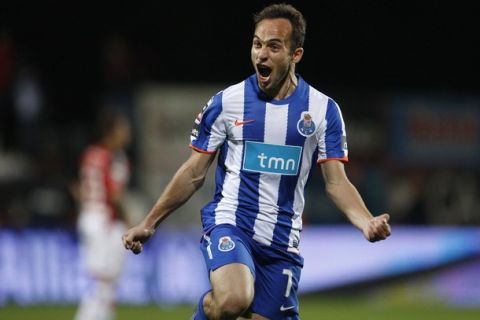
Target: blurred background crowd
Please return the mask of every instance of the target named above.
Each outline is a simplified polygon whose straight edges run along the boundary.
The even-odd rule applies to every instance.
[[[252,75],[250,52],[253,28],[251,15],[273,1],[208,1],[184,2],[160,1],[77,3],[50,1],[31,2],[9,1],[0,3],[0,244],[0,313],[9,314],[8,304],[62,303],[77,304],[89,281],[78,248],[77,219],[79,215],[79,167],[81,154],[96,137],[96,121],[100,110],[106,107],[122,111],[131,123],[133,136],[127,151],[132,173],[124,201],[130,220],[137,223],[147,212],[189,152],[190,132],[195,118],[213,94]],[[307,29],[304,57],[295,69],[306,81],[339,103],[346,123],[349,158],[346,171],[373,214],[390,213],[393,233],[389,240],[372,246],[352,227],[326,197],[320,170],[314,170],[307,190],[301,253],[308,262],[302,272],[302,292],[353,293],[355,298],[367,299],[375,311],[400,302],[437,302],[472,308],[476,320],[480,303],[480,249],[480,117],[478,11],[472,1],[347,1],[289,1],[305,14]],[[205,186],[165,222],[143,255],[130,255],[119,288],[119,303],[195,303],[208,284],[198,245],[200,234],[200,208],[212,198],[214,170],[210,171]],[[435,305],[439,319],[449,315]],[[348,303],[334,311],[351,310]],[[402,318],[428,318],[408,315]]]
[[[179,164],[188,153],[189,134],[194,118],[211,96],[226,86],[239,82],[252,73],[249,56],[252,33],[251,14],[263,6],[256,2],[218,3],[208,5],[198,2],[183,6],[170,2],[116,3],[114,7],[108,5],[66,4],[47,1],[29,4],[29,9],[18,3],[2,4],[0,12],[0,227],[14,228],[37,227],[74,228],[77,214],[76,196],[79,156],[91,139],[97,109],[106,105],[121,108],[133,123],[134,139],[129,151],[133,173],[129,195],[132,213],[138,217],[146,213]],[[480,97],[478,89],[478,58],[480,54],[474,31],[478,23],[473,9],[460,2],[454,6],[433,2],[368,2],[344,1],[340,3],[292,2],[305,14],[308,24],[304,58],[297,68],[304,79],[340,103],[346,123],[350,157],[347,172],[373,213],[390,212],[394,224],[449,225],[478,225],[480,221]],[[345,223],[345,219],[325,199],[320,172],[312,176],[305,215],[305,224]],[[199,224],[199,209],[211,196],[211,188],[206,187],[182,212],[169,218],[169,223],[181,225]]]

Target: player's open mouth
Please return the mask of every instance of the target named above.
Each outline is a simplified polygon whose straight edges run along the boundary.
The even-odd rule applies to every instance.
[[[258,64],[257,66],[258,76],[259,74],[259,79],[261,82],[265,82],[269,80],[270,75],[272,71],[273,70],[269,67],[264,65]]]

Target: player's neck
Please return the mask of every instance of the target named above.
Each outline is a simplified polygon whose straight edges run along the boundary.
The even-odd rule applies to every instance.
[[[274,99],[276,100],[280,100],[285,99],[292,95],[296,88],[298,84],[298,81],[296,76],[295,75],[293,70],[291,70],[286,77],[286,78]]]

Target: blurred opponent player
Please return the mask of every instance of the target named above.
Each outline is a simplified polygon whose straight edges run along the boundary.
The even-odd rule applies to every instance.
[[[180,168],[144,221],[128,231],[123,238],[126,248],[138,253],[142,251],[143,245],[154,233],[157,226],[171,213],[186,201],[202,185],[207,171],[217,153],[216,190],[213,200],[202,209],[203,239],[201,247],[209,273],[212,289],[201,297],[193,319],[273,319],[299,319],[297,292],[303,261],[299,249],[304,203],[304,192],[310,172],[317,166],[321,168],[329,197],[369,241],[379,241],[389,237],[388,213],[373,217],[355,188],[346,177],[343,163],[348,161],[345,127],[340,109],[336,102],[309,85],[295,71],[295,66],[301,59],[304,51],[305,21],[301,13],[290,5],[280,4],[267,7],[254,17],[255,28],[252,41],[251,58],[255,73],[245,80],[224,90],[213,97],[198,117],[191,138],[192,155]]]
[[[75,316],[75,320],[109,320],[114,318],[115,304],[115,284],[121,273],[125,257],[125,251],[120,240],[123,233],[126,229],[125,217],[122,208],[122,195],[129,179],[130,170],[125,150],[131,139],[131,131],[130,124],[125,115],[113,108],[105,108],[99,112],[98,123],[99,139],[93,144],[87,147],[81,158],[80,169],[80,212],[78,222],[78,228],[83,251],[82,252],[87,270],[93,279],[93,285],[83,298]]]

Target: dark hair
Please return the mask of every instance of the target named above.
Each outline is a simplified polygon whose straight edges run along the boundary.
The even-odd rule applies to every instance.
[[[121,111],[119,107],[108,105],[101,107],[97,114],[96,123],[96,135],[95,135],[97,139],[101,139],[110,134],[117,124],[119,118],[126,118],[126,115]]]
[[[296,48],[303,47],[306,31],[306,21],[301,12],[291,5],[283,3],[281,4],[274,4],[266,7],[258,13],[254,14],[253,20],[255,28],[259,22],[265,19],[269,19],[284,18],[290,21],[292,26],[291,45],[291,49],[293,52]]]

